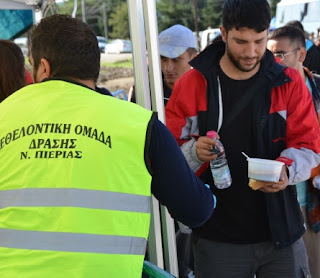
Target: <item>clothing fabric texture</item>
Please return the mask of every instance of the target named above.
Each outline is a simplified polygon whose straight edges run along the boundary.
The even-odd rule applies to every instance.
[[[104,95],[112,96],[111,92],[106,88],[104,87],[100,87],[96,86],[95,91],[96,91],[101,94]]]
[[[4,278],[35,277],[141,277],[142,267],[149,228],[151,191],[167,207],[172,215],[188,225],[195,226],[203,224],[212,212],[214,204],[212,193],[191,172],[170,132],[156,119],[153,113],[136,105],[99,94],[83,85],[63,80],[52,79],[41,83],[27,86],[16,92],[1,103],[0,148],[2,162],[1,166],[0,189],[0,262],[0,276]],[[176,172],[167,168],[170,163],[172,168],[178,167],[182,175],[178,178]],[[190,202],[196,202],[195,207],[188,209]],[[170,161],[166,151],[170,152]]]
[[[305,220],[306,230],[305,234],[303,235],[303,239],[306,249],[308,257],[308,262],[311,275],[311,277],[320,277],[320,268],[319,264],[320,252],[320,233],[318,232],[316,233],[313,229],[309,221],[308,220],[308,207],[306,206],[302,206],[301,209]]]
[[[305,220],[305,222],[310,222],[313,231],[317,234],[320,230],[320,191],[312,186],[312,179],[310,179],[306,184],[306,205],[308,212],[308,216]],[[312,74],[307,68],[303,68],[309,82],[311,88],[310,92],[312,96],[315,109],[320,124],[320,75]],[[320,165],[312,170],[311,178],[315,177],[315,176],[320,174]]]
[[[2,223],[0,232],[2,241],[1,248],[6,255],[7,266],[16,261],[17,268],[6,268],[3,277],[17,277],[22,264],[33,265],[39,264],[27,275],[34,277],[47,277],[49,268],[63,276],[69,276],[62,268],[69,268],[75,261],[82,261],[82,268],[73,268],[74,276],[85,277],[89,273],[96,277],[109,276],[118,278],[131,272],[133,277],[140,277],[149,230],[151,191],[151,176],[145,164],[144,152],[153,113],[133,106],[126,107],[131,123],[120,117],[122,104],[114,102],[114,98],[103,97],[85,87],[57,80],[51,80],[38,84],[30,85],[14,94],[2,107],[2,117],[17,115],[1,127],[1,134],[7,134],[2,142],[1,157],[6,163],[2,170],[1,197],[7,201],[0,218]],[[119,128],[131,135],[124,140],[113,131]],[[114,166],[122,175],[107,173],[104,168],[110,169]],[[136,178],[132,179],[133,172],[122,162],[125,158],[135,172]],[[47,264],[48,253],[52,253],[51,266]],[[105,123],[105,116],[111,115],[115,118]],[[119,270],[124,262],[128,267],[123,272]],[[101,112],[105,106],[109,101],[108,112]],[[96,261],[97,267],[93,267],[91,260]],[[132,247],[128,249],[128,241],[132,241]],[[28,220],[24,219],[26,214],[31,216]],[[119,206],[120,200],[127,205]],[[27,244],[20,242],[22,236]],[[97,162],[94,169],[90,166]],[[88,226],[86,219],[91,219]],[[127,228],[121,223],[128,223]],[[131,143],[136,147],[131,149]],[[60,265],[61,260],[66,263]],[[39,218],[38,214],[44,215]]]
[[[163,87],[164,101],[164,105],[166,106],[172,93],[172,89],[167,86],[165,81],[163,77]]]
[[[306,259],[306,252],[304,246],[303,240],[299,239],[290,246],[280,249],[275,250],[271,241],[246,245],[228,243],[211,241],[203,238],[199,238],[195,236],[194,239],[195,261],[195,277],[202,278],[230,277],[245,278],[306,278],[311,277],[308,268],[308,263]],[[218,268],[208,268],[208,265],[217,265],[221,266]]]
[[[164,104],[165,107],[171,95],[172,91],[172,89],[171,89],[167,86],[165,81],[164,78],[163,73],[162,76],[163,90]],[[136,103],[135,88],[133,88],[133,92],[131,100],[131,102]]]
[[[320,174],[320,166],[314,168],[312,172],[311,178],[307,181],[297,184],[298,199],[300,204],[304,219],[306,227],[306,231],[303,237],[304,242],[307,250],[310,272],[313,277],[320,277],[320,263],[319,265],[320,254],[320,191],[312,185],[312,181],[313,177]],[[312,74],[307,68],[303,68],[309,84],[309,90],[312,96],[313,101],[315,109],[319,121],[320,123],[320,76],[316,74]],[[302,202],[304,198],[305,202]]]
[[[188,28],[179,24],[176,24],[164,30],[160,33],[158,38],[159,40],[159,53],[160,55],[171,59],[175,59],[184,53],[188,48],[192,48],[197,49],[197,45],[195,37],[192,31]]]
[[[297,71],[276,63],[272,54],[268,50],[263,58],[259,72],[248,81],[242,82],[235,81],[230,85],[221,83],[222,101],[219,101],[219,78],[232,81],[221,73],[219,62],[225,50],[224,42],[218,42],[211,45],[189,63],[194,68],[181,77],[176,83],[166,109],[166,123],[181,147],[190,166],[204,182],[208,183],[218,200],[216,209],[210,219],[201,227],[192,231],[197,237],[213,241],[246,245],[271,241],[276,249],[288,247],[301,238],[305,230],[296,191],[294,184],[311,177],[306,168],[310,169],[319,164],[320,138],[319,129],[314,128],[316,121],[311,97]],[[281,159],[287,162],[289,173],[289,186],[284,190],[271,194],[265,194],[260,191],[254,191],[248,186],[247,163],[241,152],[243,151],[251,157],[271,159]],[[221,140],[224,146],[233,182],[229,189],[219,190],[215,188],[209,168],[209,163],[202,163],[197,157],[195,149],[196,137],[205,135],[208,130],[218,130]],[[232,91],[237,85],[241,85],[244,91],[238,90]],[[221,129],[219,129],[219,115],[223,117]],[[224,90],[228,92],[225,100]]]
[[[313,44],[312,44],[310,48],[307,49],[307,54],[305,59],[303,63],[304,66],[308,68],[311,72],[315,73],[320,74],[320,52],[318,48]]]

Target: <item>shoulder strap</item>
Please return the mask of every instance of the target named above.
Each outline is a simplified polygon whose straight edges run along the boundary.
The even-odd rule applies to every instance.
[[[271,92],[271,83],[269,79],[265,76],[261,75],[257,77],[257,78],[250,88],[245,92],[244,93],[240,101],[235,105],[233,110],[232,111],[228,111],[227,116],[223,121],[223,127],[225,128],[231,123],[233,119],[237,117],[240,113],[244,109],[249,105],[254,97],[255,96],[263,91],[268,90]]]

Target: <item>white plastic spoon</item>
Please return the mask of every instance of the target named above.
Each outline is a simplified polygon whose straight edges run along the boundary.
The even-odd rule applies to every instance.
[[[249,161],[250,157],[248,155],[243,152],[241,152]]]

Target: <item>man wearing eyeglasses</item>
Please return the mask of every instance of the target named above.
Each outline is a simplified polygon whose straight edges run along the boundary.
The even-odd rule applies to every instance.
[[[305,40],[303,32],[299,29],[293,26],[285,26],[275,29],[268,37],[267,48],[271,51],[279,62],[286,66],[294,68],[299,71],[302,78],[305,82],[312,96],[315,109],[318,115],[318,119],[320,119],[320,75],[313,74],[305,67],[303,65],[307,52],[305,45]],[[320,277],[320,233],[318,233],[320,228],[320,222],[316,222],[320,217],[319,210],[320,206],[319,203],[318,190],[312,186],[311,180],[302,182],[296,184],[299,201],[307,228],[306,232],[303,237],[307,251],[310,270],[312,277]],[[313,170],[312,178],[319,173],[319,166]],[[317,204],[313,204],[312,200],[317,201]]]

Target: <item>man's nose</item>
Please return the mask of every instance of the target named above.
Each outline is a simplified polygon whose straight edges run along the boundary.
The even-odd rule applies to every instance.
[[[254,57],[256,56],[256,52],[257,48],[256,44],[252,43],[251,43],[247,45],[245,51],[245,55],[248,57]]]
[[[164,70],[169,72],[173,70],[174,66],[174,65],[171,59],[168,59],[165,64],[165,69]]]

